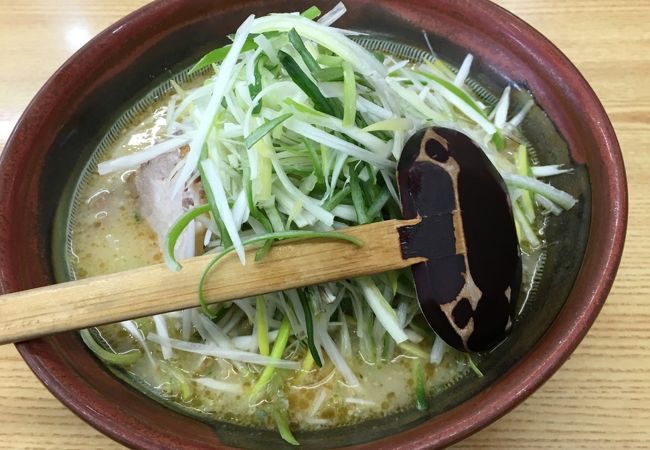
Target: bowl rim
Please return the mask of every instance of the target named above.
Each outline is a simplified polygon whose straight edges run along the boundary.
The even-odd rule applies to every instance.
[[[354,447],[428,448],[435,445],[449,445],[483,428],[508,412],[549,379],[566,360],[582,340],[602,307],[611,288],[623,252],[628,210],[627,186],[622,154],[609,118],[596,95],[578,70],[559,49],[526,22],[487,0],[477,0],[453,3],[459,9],[473,9],[489,17],[496,17],[520,33],[523,42],[530,50],[551,60],[558,74],[570,81],[571,89],[590,113],[584,120],[591,126],[600,145],[599,152],[606,159],[607,195],[600,199],[599,207],[611,211],[611,215],[600,225],[603,230],[598,246],[591,255],[590,270],[603,275],[583,289],[587,295],[577,300],[572,293],[567,301],[574,309],[565,306],[542,338],[530,351],[491,386],[457,407],[395,436]],[[40,128],[47,118],[47,113],[58,100],[51,92],[62,80],[79,77],[102,49],[123,44],[129,33],[166,16],[186,0],[158,0],[135,11],[104,30],[66,61],[36,94],[19,120],[0,157],[0,168],[13,167],[18,158],[27,151],[30,141],[23,138],[26,132]],[[148,439],[130,433],[128,424],[107,422],[105,411],[116,411],[117,405],[105,404],[100,408],[70,394],[67,386],[50,375],[52,367],[65,365],[48,352],[49,346],[47,338],[16,344],[17,349],[35,374],[60,401],[96,429],[126,445],[145,448],[153,445]],[[155,446],[179,444],[173,436],[167,438],[158,430],[149,434],[157,439]],[[1,178],[0,192],[9,192],[4,190],[12,180]],[[9,218],[0,217],[0,229],[8,229]],[[11,290],[10,283],[0,279],[0,290]],[[584,262],[575,284],[584,281]],[[0,210],[9,201],[3,197],[0,201]],[[574,320],[557,320],[570,315]],[[6,243],[0,241],[0,255]]]

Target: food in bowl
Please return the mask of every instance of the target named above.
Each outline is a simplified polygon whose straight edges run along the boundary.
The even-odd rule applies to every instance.
[[[509,87],[496,102],[468,79],[471,55],[456,73],[431,54],[422,59],[398,54],[384,41],[329,27],[345,10],[339,6],[314,23],[315,8],[300,15],[280,14],[245,21],[229,46],[211,52],[192,69],[199,76],[172,87],[132,121],[132,126],[95,154],[77,188],[68,230],[70,238],[68,261],[73,276],[83,277],[164,260],[175,270],[180,266],[176,259],[231,247],[243,256],[245,237],[268,233],[267,243],[258,251],[261,258],[277,232],[295,229],[320,231],[399,216],[394,169],[404,141],[417,129],[432,123],[458,128],[479,142],[509,185],[522,248],[526,254],[523,298],[530,292],[542,258],[544,219],[574,205],[574,198],[537,179],[562,173],[567,169],[554,166],[536,167],[528,162],[535,156],[517,128],[533,101],[512,112]],[[394,273],[240,300],[229,306],[207,307],[125,322],[82,332],[90,348],[108,364],[121,367],[149,389],[189,410],[259,427],[277,427],[288,442],[295,442],[290,430],[331,427],[389,414],[414,404],[425,409],[429,392],[444,388],[475,364],[467,355],[450,349],[428,329],[419,312],[409,272]]]

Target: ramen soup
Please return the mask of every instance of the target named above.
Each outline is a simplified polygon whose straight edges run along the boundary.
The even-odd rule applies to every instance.
[[[536,167],[530,163],[532,152],[517,129],[533,102],[511,108],[509,87],[496,99],[468,79],[471,56],[454,72],[429,52],[398,46],[329,27],[345,10],[340,6],[318,19],[315,7],[301,14],[279,14],[246,20],[232,38],[232,44],[207,54],[196,66],[148,96],[137,109],[126,114],[96,152],[78,184],[68,226],[69,245],[67,259],[71,277],[84,278],[166,261],[172,271],[181,269],[177,259],[208,253],[236,252],[242,257],[248,238],[267,235],[258,244],[257,258],[262,258],[276,236],[309,237],[309,234],[400,216],[394,171],[402,146],[414,131],[432,123],[458,128],[478,141],[508,185],[524,260],[524,285],[519,299],[525,299],[539,261],[542,223],[576,201],[539,179],[564,171],[556,166]],[[463,375],[480,376],[477,356],[453,350],[431,331],[420,313],[410,272],[406,270],[211,305],[201,305],[197,279],[197,308],[107,325],[81,332],[83,339],[102,361],[126,376],[128,382],[186,411],[243,425],[278,429],[286,441],[296,443],[291,431],[342,426],[412,408],[427,409],[427,402]]]

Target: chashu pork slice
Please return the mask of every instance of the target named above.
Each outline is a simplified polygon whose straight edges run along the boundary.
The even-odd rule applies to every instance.
[[[173,184],[170,180],[171,175],[181,159],[180,150],[161,155],[143,164],[134,177],[134,187],[137,198],[138,209],[140,214],[149,224],[158,236],[159,246],[163,249],[166,235],[169,229],[185,211],[201,203],[202,194],[198,184],[194,182],[190,189],[186,188],[175,196],[172,195]],[[202,226],[197,225],[193,221],[183,232],[176,244],[175,255],[179,259],[192,257],[202,250],[202,240],[197,236],[205,231]]]

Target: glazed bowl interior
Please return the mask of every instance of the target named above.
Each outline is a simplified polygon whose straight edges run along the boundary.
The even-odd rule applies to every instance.
[[[457,66],[468,51],[475,55],[472,78],[497,96],[507,84],[515,86],[514,102],[524,103],[531,91],[537,103],[522,125],[524,135],[538,151],[540,164],[572,164],[574,172],[554,179],[554,184],[579,199],[577,206],[547,223],[545,268],[510,337],[493,351],[479,358],[485,376],[465,375],[436,396],[429,411],[407,410],[389,417],[335,430],[298,433],[299,442],[313,449],[351,445],[424,446],[450,443],[498,418],[544,382],[570,354],[591,325],[610,287],[621,254],[626,212],[625,180],[617,143],[604,111],[584,80],[556,48],[519,20],[489,2],[422,1],[346,2],[349,10],[337,26],[356,29],[425,49],[424,30],[439,57]],[[45,86],[23,116],[0,160],[1,211],[13,211],[1,218],[0,229],[13,239],[0,242],[0,288],[12,291],[53,283],[53,248],[60,248],[63,236],[52,233],[57,209],[69,194],[77,176],[113,123],[141,97],[190,65],[208,51],[225,43],[227,38],[248,15],[306,9],[313,2],[176,0],[153,3],[113,26],[82,49]],[[254,448],[286,446],[275,432],[256,430],[220,422],[201,421],[171,410],[120,380],[86,350],[77,333],[65,333],[18,345],[23,357],[53,393],[81,417],[110,436],[131,446],[152,448],[160,445],[193,448],[226,445]],[[335,2],[315,2],[325,11]]]

